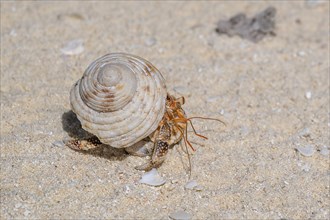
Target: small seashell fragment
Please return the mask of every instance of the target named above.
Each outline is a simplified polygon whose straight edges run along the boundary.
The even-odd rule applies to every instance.
[[[15,29],[12,29],[9,34],[11,35],[9,36],[16,37],[17,35],[17,33]]]
[[[195,180],[191,180],[187,182],[185,186],[186,189],[193,189],[198,186],[198,184]]]
[[[52,144],[53,146],[58,147],[64,147],[65,145],[63,141],[61,140],[59,141],[54,141]]]
[[[311,136],[311,134],[310,129],[306,127],[307,128],[305,128],[298,133],[299,136],[304,137],[306,138]]]
[[[147,172],[144,174],[139,182],[145,184],[153,186],[160,186],[164,184],[165,184],[166,180],[160,176],[158,172],[157,173],[157,169],[153,168],[151,171]]]
[[[218,96],[211,96],[207,98],[207,102],[216,102],[222,97]]]
[[[304,51],[299,51],[298,54],[298,56],[302,57],[306,55],[306,52]]]
[[[321,155],[325,156],[329,155],[330,152],[327,146],[325,146],[325,145],[321,147],[320,152]]]
[[[156,38],[152,37],[150,37],[145,40],[145,45],[147,46],[151,46],[155,45],[157,41]]]
[[[81,39],[78,39],[70,41],[66,44],[66,46],[61,49],[61,52],[66,55],[77,55],[83,52],[84,51],[83,40]]]
[[[199,185],[198,185],[197,181],[193,180],[191,180],[187,182],[185,186],[185,189],[193,190],[197,191],[201,191],[203,190],[203,186]]]
[[[308,172],[310,171],[311,165],[307,164],[306,164],[301,167],[303,171]]]
[[[178,180],[176,179],[170,181],[172,182],[170,183],[174,184],[178,183]]]
[[[308,157],[313,155],[315,151],[313,146],[312,145],[309,145],[305,146],[299,146],[295,148],[299,151],[300,155],[301,154],[304,156]]]
[[[312,92],[311,91],[307,91],[305,94],[306,99],[311,99],[312,95]]]
[[[184,211],[177,211],[172,213],[168,216],[172,219],[177,220],[190,220],[192,217],[192,215]]]
[[[198,186],[194,187],[194,190],[197,191],[201,191],[205,188],[204,187],[200,185],[196,185]]]

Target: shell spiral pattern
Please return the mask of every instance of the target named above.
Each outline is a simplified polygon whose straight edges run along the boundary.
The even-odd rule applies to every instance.
[[[82,78],[73,85],[70,95],[70,101],[73,112],[75,112],[84,129],[98,137],[102,143],[110,145],[114,147],[121,148],[128,147],[148,136],[155,131],[165,112],[166,88],[162,74],[151,63],[144,59],[136,56],[124,53],[111,53],[99,58],[89,65],[84,73]]]

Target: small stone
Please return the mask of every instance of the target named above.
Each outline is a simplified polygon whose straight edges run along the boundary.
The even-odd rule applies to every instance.
[[[310,129],[306,127],[307,128],[305,128],[298,133],[299,136],[306,138],[310,137],[311,135]]]
[[[176,179],[170,181],[172,182],[170,183],[174,184],[178,183],[178,180]]]
[[[172,219],[177,220],[190,220],[192,217],[192,215],[184,211],[177,211],[172,213],[168,216]]]
[[[313,155],[315,151],[313,146],[312,145],[309,145],[305,146],[299,146],[295,148],[299,151],[300,155],[301,154],[304,156],[309,157]]]
[[[58,147],[64,147],[65,145],[63,141],[56,141],[52,143],[53,146]]]
[[[15,207],[16,209],[21,207],[22,205],[22,203],[18,203],[14,205],[16,206]]]
[[[241,136],[245,136],[249,134],[250,133],[250,129],[247,127],[243,125],[243,126],[240,127],[239,132]]]
[[[307,91],[305,94],[305,96],[307,99],[311,99],[312,95],[311,91]]]
[[[156,38],[152,37],[150,37],[145,40],[145,45],[147,46],[151,46],[155,45],[157,41]]]
[[[211,96],[207,98],[207,102],[216,102],[222,97],[218,96]]]
[[[31,211],[27,210],[25,210],[23,214],[25,216],[26,216],[30,215]]]
[[[321,146],[320,150],[320,154],[324,156],[328,156],[330,152],[328,147],[326,146]]]
[[[200,191],[204,190],[204,187],[200,185],[198,185],[194,187],[195,192],[196,191]]]
[[[197,185],[198,187],[198,184],[195,180],[191,180],[187,182],[185,186],[186,189],[194,189]]]
[[[130,185],[126,185],[125,184],[124,191],[126,194],[130,192],[131,190],[129,186]]]
[[[81,39],[75,39],[77,40],[73,40],[67,43],[66,46],[61,49],[61,52],[66,55],[77,55],[83,52],[84,51],[83,40]]]
[[[203,186],[199,185],[198,184],[195,180],[191,180],[187,182],[185,186],[185,190],[186,189],[197,191],[201,191],[205,188]]]
[[[15,29],[12,29],[10,32],[10,36],[16,37],[17,35],[17,33]]]
[[[302,170],[306,172],[309,172],[311,167],[309,164],[306,164],[302,166]]]
[[[160,186],[164,184],[165,184],[166,180],[159,175],[157,171],[157,169],[153,168],[151,171],[147,172],[144,174],[139,182],[145,184],[152,186]]]
[[[302,57],[306,55],[307,54],[303,51],[299,51],[298,54],[298,56]]]

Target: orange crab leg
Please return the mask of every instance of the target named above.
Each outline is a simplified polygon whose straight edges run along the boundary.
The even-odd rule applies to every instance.
[[[181,133],[182,137],[184,138],[185,142],[187,142],[190,147],[193,151],[196,151],[190,142],[187,138],[187,126],[186,129],[186,136],[184,133],[181,129],[183,129],[181,127],[175,124],[174,125],[177,129],[178,127],[178,129]]]
[[[188,151],[188,149],[187,142],[188,144],[192,149],[194,152],[195,150],[192,146],[190,142],[187,139],[185,134],[184,136],[184,133],[178,125],[173,125],[176,127],[177,127],[183,137],[186,150],[188,156],[189,166],[189,179],[191,176],[191,162],[190,155]]]
[[[208,139],[208,138],[202,135],[197,133],[191,121],[189,120],[191,119],[181,118],[176,118],[178,119],[173,119],[173,121],[178,122],[186,123],[186,125],[188,121],[189,121],[194,132],[196,136],[198,136],[204,139]]]

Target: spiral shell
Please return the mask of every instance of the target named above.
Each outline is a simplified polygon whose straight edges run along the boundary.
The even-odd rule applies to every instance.
[[[111,53],[99,58],[89,65],[83,75],[83,77],[74,84],[71,90],[70,99],[72,109],[76,114],[84,129],[98,137],[102,143],[118,148],[128,147],[134,144],[148,136],[155,131],[164,114],[166,97],[166,88],[163,76],[151,63],[140,57],[123,53]]]

